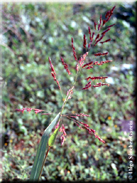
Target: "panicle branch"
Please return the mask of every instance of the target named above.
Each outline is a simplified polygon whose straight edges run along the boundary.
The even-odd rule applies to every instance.
[[[73,42],[74,42],[72,37],[71,40],[71,47],[72,45],[74,59],[77,61],[77,57],[75,49]]]
[[[90,77],[86,78],[87,82],[90,78],[92,80],[101,79],[105,79],[109,77],[102,77],[98,76],[100,77]]]
[[[49,61],[51,69],[51,74],[54,79],[56,82],[60,90],[61,90],[61,88],[59,82],[56,78],[56,72],[55,71],[52,63],[50,58],[49,56]]]
[[[85,90],[91,87],[91,82],[89,82],[85,85],[85,87],[81,89],[84,90]]]
[[[98,136],[95,132],[97,132],[95,130],[91,129],[89,125],[80,121],[75,118],[75,115],[73,118],[73,115],[64,116],[67,117],[65,118],[72,119],[79,128],[83,129],[83,128],[87,130],[89,134],[93,134],[95,137],[96,138],[103,143],[105,143],[105,141]]]
[[[23,108],[21,109],[16,109],[16,111],[24,113],[24,111],[25,111],[29,112],[33,110],[35,113],[36,114],[44,111],[45,110],[31,108]],[[53,113],[41,113],[44,115],[51,115]]]
[[[69,75],[71,74],[71,73],[68,68],[68,65],[65,63],[63,58],[61,56],[61,61],[64,66],[64,67]]]
[[[86,36],[84,33],[83,40],[83,47],[86,48],[87,41]]]

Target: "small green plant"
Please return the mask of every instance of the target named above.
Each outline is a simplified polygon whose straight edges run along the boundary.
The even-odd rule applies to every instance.
[[[66,104],[71,98],[73,93],[76,88],[76,83],[79,77],[82,73],[83,69],[87,69],[88,70],[92,69],[97,66],[101,66],[110,62],[112,62],[112,60],[110,60],[96,61],[97,58],[103,56],[101,57],[105,57],[109,54],[108,53],[107,51],[103,52],[93,53],[95,60],[88,59],[88,61],[86,61],[89,55],[89,51],[94,48],[97,44],[102,44],[102,45],[111,41],[111,39],[110,38],[105,40],[104,38],[106,34],[115,24],[109,25],[104,29],[105,26],[111,17],[115,8],[115,6],[105,14],[105,18],[103,19],[101,14],[99,21],[97,22],[94,21],[94,32],[91,33],[91,29],[89,26],[88,29],[89,39],[84,33],[83,40],[83,49],[84,53],[83,54],[82,53],[80,58],[78,58],[74,44],[74,40],[75,39],[71,38],[71,43],[73,54],[76,64],[76,65],[75,69],[76,73],[74,77],[74,83],[73,83],[71,88],[68,90],[66,95],[63,94],[60,83],[57,79],[57,75],[55,71],[55,69],[52,63],[51,58],[49,58],[49,62],[51,71],[51,74],[57,84],[61,94],[63,102],[61,110],[45,130],[43,134],[40,142],[32,169],[30,177],[30,180],[39,180],[41,175],[46,158],[50,149],[53,145],[55,141],[57,135],[59,131],[63,133],[62,134],[60,138],[61,140],[61,144],[63,145],[67,135],[65,129],[65,127],[63,123],[63,118],[66,118],[70,120],[73,120],[76,125],[82,129],[86,129],[90,134],[95,136],[95,138],[96,138],[103,143],[105,143],[105,141],[97,135],[95,130],[91,129],[89,125],[79,120],[79,118],[84,117],[89,117],[89,115],[81,113],[79,114],[75,114],[70,112],[64,113],[64,109]],[[89,90],[87,89],[94,87],[92,88],[100,87],[105,85],[109,86],[109,84],[104,82],[97,82],[96,84],[96,80],[101,80],[105,81],[105,79],[109,77],[105,76],[89,76],[84,79],[88,82],[87,83],[83,88],[81,86],[81,90]],[[41,109],[29,108],[24,108],[22,109],[16,109],[16,110],[21,112],[28,111],[28,112],[33,111],[37,114],[37,113],[41,113],[43,115],[53,115],[53,113],[45,113],[45,111]],[[72,75],[69,69],[69,68],[68,64],[64,61],[64,59],[62,55],[60,58],[61,63],[63,64],[64,68],[69,75]]]

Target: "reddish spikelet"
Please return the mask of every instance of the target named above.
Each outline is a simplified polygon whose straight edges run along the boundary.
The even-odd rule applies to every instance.
[[[103,35],[95,42],[94,46],[96,46],[96,44],[106,35]]]
[[[92,86],[94,87],[98,87],[106,85],[109,86],[109,84],[105,83],[98,83],[95,85]]]
[[[96,26],[97,24],[94,20],[94,27],[96,31]]]
[[[105,61],[101,61],[100,64],[103,65],[101,64],[112,62],[112,60],[107,60]]]
[[[52,71],[51,74],[55,81],[56,81],[56,78],[54,73]]]
[[[98,65],[99,63],[100,62],[96,61],[92,64],[94,65]]]
[[[88,28],[88,32],[91,37],[91,30],[89,26]]]
[[[72,88],[67,91],[67,99],[71,99],[71,97],[73,93],[74,85]]]
[[[109,28],[107,29],[100,34],[105,35],[106,33],[107,32],[111,29]]]
[[[90,40],[92,39],[91,35],[91,31],[90,27],[88,27],[88,31],[90,38]],[[91,44],[89,42],[88,46],[88,48],[89,48]],[[93,43],[91,41],[90,42]]]
[[[111,17],[111,15],[112,15],[114,10],[116,6],[113,7],[113,8],[106,13],[105,18]]]
[[[88,54],[88,52],[87,52],[83,55],[82,56],[78,62],[81,67],[82,67],[83,64],[85,59]]]
[[[56,74],[56,73],[52,64],[50,57],[49,56],[49,61],[51,69],[51,70],[54,74],[55,76]]]
[[[87,82],[90,78],[92,80],[101,79],[105,79],[109,77],[102,77],[98,76],[100,77],[90,77],[86,78]]]
[[[59,131],[64,133],[63,134],[65,137],[66,135],[66,134],[64,125],[63,123]]]
[[[62,134],[60,138],[61,140],[61,145],[63,145],[65,140],[66,140],[65,136]]]
[[[79,114],[74,114],[77,116],[83,117],[84,116],[89,117],[89,115],[81,113]]]
[[[111,10],[112,14],[116,6],[114,6]]]
[[[56,130],[58,127],[59,127],[60,119],[55,127]]]
[[[85,40],[87,40],[85,35],[84,33],[83,40],[83,47],[86,48],[87,41]]]
[[[111,24],[113,25],[107,26],[107,29],[110,28],[116,24]]]
[[[23,112],[27,109],[24,108],[22,109],[17,109],[15,110],[23,113],[25,113]]]
[[[54,80],[56,80],[56,76],[55,78],[56,74],[56,73],[52,64],[51,61],[50,56],[49,58],[49,63],[50,63],[52,78],[53,76]]]
[[[61,88],[58,80],[56,80],[56,82],[60,90],[61,90]]]
[[[106,18],[108,19],[103,20],[103,27],[106,23],[107,22],[108,22],[111,17],[113,13],[110,13],[108,17]]]
[[[91,132],[95,133],[95,130],[91,129],[90,130],[90,134]]]
[[[91,82],[90,82],[86,84],[84,88],[81,89],[85,90],[91,87]]]
[[[61,140],[61,145],[63,145],[66,138],[64,137],[67,135],[65,129],[64,125],[62,124],[61,128],[58,130],[63,133],[60,138]]]
[[[97,135],[95,135],[95,138],[99,138],[97,139],[103,143],[104,143],[106,142]]]
[[[94,67],[92,66],[90,66],[85,69],[90,69]]]
[[[100,63],[97,61],[94,62],[93,65],[102,65],[106,63],[112,62],[112,60],[107,60],[105,61],[101,61]]]
[[[105,18],[106,18],[110,16],[110,14],[111,10],[110,10],[106,13]]]
[[[29,112],[33,110],[32,108],[26,108],[27,112]]]
[[[95,32],[92,33],[91,42],[93,40],[95,33]]]
[[[60,90],[61,90],[61,88],[59,82],[56,78],[56,73],[52,64],[50,57],[49,56],[49,61],[51,69],[51,74],[54,79],[56,82]]]
[[[17,109],[15,110],[23,113],[26,109],[27,112],[29,112],[33,110],[35,113],[36,114],[40,112],[41,112],[45,111],[40,109],[26,108],[22,108],[24,109]],[[47,113],[47,115],[50,114],[52,113]]]
[[[90,33],[90,41],[88,45],[88,48],[90,48],[91,44],[92,44],[95,33],[94,31],[92,34],[92,37]]]
[[[84,68],[88,66],[88,67],[92,65],[93,63],[93,61],[92,61],[88,63],[83,65],[82,68]]]
[[[68,68],[68,65],[65,63],[63,58],[61,56],[61,61],[64,66],[64,67],[70,76],[70,74],[71,74]]]
[[[103,20],[103,25],[105,25],[105,24],[111,17],[116,6],[113,7],[113,8],[106,13],[105,18],[107,19]]]
[[[104,26],[107,21],[108,20],[103,20],[103,25],[101,26]]]
[[[97,53],[93,55],[95,56],[103,56],[108,55],[108,52],[104,52],[106,53]]]
[[[81,130],[82,128],[78,123],[75,123]]]
[[[76,70],[78,73],[79,68],[79,64],[77,62],[76,66]]]
[[[73,45],[73,38],[71,38],[71,42]]]
[[[102,42],[100,42],[101,44],[111,41],[111,39],[108,39]]]
[[[74,59],[77,61],[77,57],[74,45],[73,44],[73,38],[71,38],[71,47],[72,45]]]
[[[102,16],[100,14],[100,22],[98,26],[98,32],[100,30],[102,21]]]
[[[97,34],[96,39],[95,37],[95,41],[99,38],[100,34]]]
[[[89,125],[82,122],[78,122],[81,124],[82,124],[83,127],[90,132]]]
[[[35,114],[36,114],[43,111],[45,110],[35,109],[34,108]]]

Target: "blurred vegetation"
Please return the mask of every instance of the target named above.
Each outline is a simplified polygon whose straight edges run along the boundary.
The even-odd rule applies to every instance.
[[[49,154],[42,175],[42,180],[74,181],[79,180],[127,180],[127,175],[129,162],[128,158],[129,144],[129,120],[135,121],[135,50],[136,43],[135,34],[135,29],[136,25],[135,20],[135,7],[136,3],[130,4],[115,4],[111,3],[97,4],[65,4],[47,3],[25,4],[4,3],[2,15],[3,33],[1,45],[3,54],[3,76],[4,80],[3,85],[3,102],[2,106],[3,114],[1,137],[3,141],[2,161],[3,165],[3,180],[25,180],[29,178],[37,148],[43,132],[46,127],[54,116],[51,117],[31,112],[18,113],[15,109],[19,108],[28,107],[43,109],[47,112],[51,112],[58,113],[63,102],[56,84],[51,76],[49,67],[48,58],[50,55],[57,74],[57,78],[61,84],[64,94],[70,87],[74,77],[67,75],[60,61],[60,55],[64,57],[73,75],[75,75],[75,67],[76,63],[74,60],[71,45],[71,37],[73,37],[77,53],[79,57],[83,54],[82,45],[83,34],[88,34],[88,25],[93,32],[93,20],[98,20],[101,14],[104,16],[106,12],[116,5],[114,14],[107,25],[116,24],[106,35],[106,38],[112,38],[111,42],[90,50],[88,57],[94,59],[92,54],[98,51],[102,52],[106,50],[109,52],[108,59],[112,59],[114,62],[101,66],[97,66],[92,70],[84,71],[78,79],[77,89],[68,104],[65,112],[80,113],[90,114],[89,118],[83,118],[83,122],[87,122],[91,128],[95,129],[100,137],[107,142],[103,144],[85,131],[80,129],[71,121],[64,120],[67,134],[67,138],[64,145],[61,147],[59,136],[56,140],[56,142]],[[86,82],[85,78],[91,74],[94,76],[109,76],[111,79],[110,87],[106,86],[85,91],[80,90],[85,86]],[[136,168],[134,165],[133,178],[135,179],[137,175],[135,172]],[[126,68],[122,64],[127,64],[134,67]],[[133,161],[136,159],[135,151],[133,151]]]

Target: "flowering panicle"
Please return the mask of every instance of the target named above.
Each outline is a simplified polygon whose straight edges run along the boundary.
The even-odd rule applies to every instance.
[[[72,45],[74,59],[77,61],[77,57],[75,49],[73,42],[73,38],[71,38],[71,47]]]
[[[88,27],[89,41],[88,43],[87,40],[85,33],[83,36],[83,48],[86,48],[87,44],[88,46],[88,50],[90,49],[92,42],[94,47],[95,46],[99,43],[103,44],[108,42],[112,39],[109,39],[102,41],[106,34],[115,24],[109,25],[105,30],[101,31],[102,27],[107,23],[112,15],[115,8],[115,5],[113,8],[106,13],[104,21],[100,15],[100,18],[98,22],[98,25],[94,20],[94,26],[95,30],[96,31],[91,33],[91,31],[90,27]],[[91,69],[96,65],[102,65],[106,63],[112,62],[112,60],[108,60],[97,62],[99,61],[95,61],[88,59],[91,61],[87,63],[86,64],[86,60],[88,53],[88,51],[81,56],[79,60],[77,57],[76,50],[74,46],[74,42],[72,37],[71,39],[71,43],[74,59],[77,61],[76,68],[77,73],[81,69]],[[85,114],[82,113],[78,114],[68,114],[64,115],[62,114],[61,117],[65,116],[65,117],[73,120],[77,126],[78,126],[82,129],[86,129],[90,134],[92,134],[102,142],[105,143],[105,141],[100,138],[95,132],[95,130],[91,129],[90,129],[89,125],[78,120],[77,119],[77,118],[82,117],[86,117],[90,116]],[[82,90],[86,90],[92,87],[97,88],[95,87],[100,87],[105,85],[109,86],[109,84],[100,82],[93,85],[93,84],[90,83],[95,80],[104,80],[109,77],[105,76],[100,76],[94,77],[95,76],[90,76],[84,79],[88,82]],[[63,104],[61,111],[61,114],[68,99],[71,99],[75,85],[75,80],[74,84],[67,92],[66,98]],[[55,128],[56,128],[60,127],[59,131],[62,132],[61,139],[62,146],[66,138],[66,133],[64,125],[59,125],[60,120]],[[51,74],[54,79],[58,85],[60,90],[61,90],[61,88],[59,84],[59,82],[56,78],[56,73],[51,61],[49,57],[49,62],[51,70]],[[15,110],[23,113],[25,110],[29,112],[33,110],[36,114],[45,111],[40,109],[26,108],[22,108],[24,109],[17,109]],[[67,65],[62,57],[60,57],[62,63],[65,69],[70,76],[71,73],[69,69],[68,70],[68,65]],[[108,51],[103,53],[99,52],[100,53],[94,53],[94,57],[100,56],[104,56],[108,55]],[[50,113],[41,113],[44,115],[48,115],[52,113]],[[98,32],[96,36],[95,32]],[[77,75],[76,78],[77,80]]]
[[[61,56],[61,61],[64,66],[64,67],[70,76],[71,73],[68,68],[68,65],[65,63],[63,58]]]
[[[56,73],[52,64],[51,61],[50,57],[49,56],[49,61],[51,69],[51,74],[54,79],[58,85],[58,86],[61,91],[61,88],[59,82],[56,78]]]

